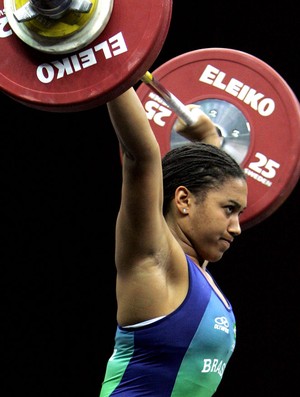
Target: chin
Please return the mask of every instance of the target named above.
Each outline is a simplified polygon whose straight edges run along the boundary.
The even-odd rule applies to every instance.
[[[219,253],[219,255],[208,255],[206,259],[208,262],[212,263],[220,261],[222,258],[224,253],[222,252],[223,253]]]

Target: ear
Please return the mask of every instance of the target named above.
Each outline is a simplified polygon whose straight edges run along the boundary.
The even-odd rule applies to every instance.
[[[190,199],[191,201],[190,192],[185,186],[178,186],[176,190],[175,191],[175,204],[179,212],[183,214],[188,214],[189,211]]]

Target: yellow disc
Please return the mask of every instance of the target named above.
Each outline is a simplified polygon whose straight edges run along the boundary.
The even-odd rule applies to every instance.
[[[49,38],[62,38],[73,34],[77,32],[83,28],[90,20],[93,15],[98,0],[88,0],[92,3],[92,7],[88,13],[84,13],[76,11],[71,10],[66,12],[63,16],[58,19],[51,18],[41,15],[31,20],[24,23],[29,30],[34,32],[38,35]],[[29,0],[15,0],[16,10],[26,4]]]

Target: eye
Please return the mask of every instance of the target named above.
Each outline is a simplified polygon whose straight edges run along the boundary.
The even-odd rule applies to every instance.
[[[230,215],[235,211],[235,207],[233,205],[229,205],[225,207],[225,210],[228,215]]]
[[[240,210],[240,207],[235,205],[228,205],[224,207],[225,209],[225,211],[228,216],[233,214],[237,214],[239,218],[241,215],[244,211],[245,210]]]

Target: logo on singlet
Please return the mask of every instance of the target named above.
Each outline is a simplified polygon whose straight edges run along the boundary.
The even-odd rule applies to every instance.
[[[228,334],[229,334],[229,322],[226,317],[222,316],[224,317],[217,317],[215,318],[215,322],[214,329],[220,330]]]
[[[201,372],[204,373],[218,373],[219,376],[222,377],[226,366],[226,364],[223,360],[219,360],[215,358],[216,359],[204,359],[203,364],[203,368]]]

